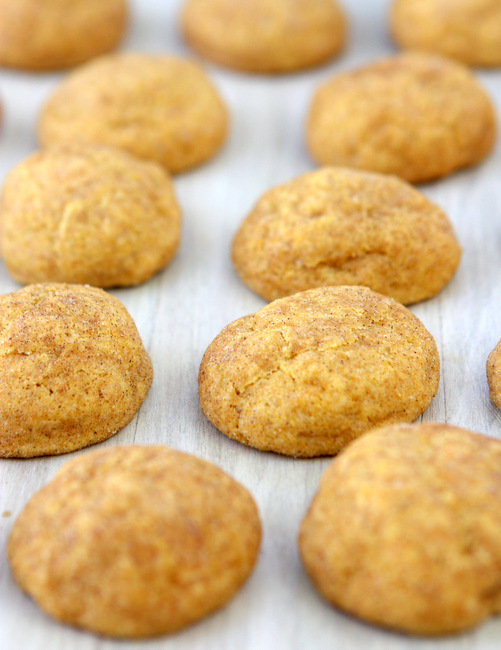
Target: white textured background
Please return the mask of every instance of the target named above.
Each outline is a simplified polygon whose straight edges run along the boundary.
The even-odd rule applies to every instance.
[[[351,37],[345,54],[327,66],[303,73],[279,77],[245,75],[205,65],[227,103],[232,116],[230,136],[222,152],[208,164],[174,179],[184,216],[183,239],[177,258],[168,268],[143,286],[112,292],[125,303],[135,321],[154,364],[155,376],[152,388],[134,421],[103,445],[164,443],[214,462],[249,488],[259,504],[264,532],[261,553],[253,576],[225,609],[176,635],[141,643],[110,641],[60,625],[47,618],[14,584],[4,558],[6,539],[14,519],[31,495],[52,477],[57,469],[73,455],[22,461],[0,461],[0,560],[0,650],[128,650],[133,648],[191,650],[301,649],[316,650],[499,649],[501,620],[491,620],[468,634],[444,640],[420,640],[377,629],[334,610],[319,598],[304,575],[296,550],[297,528],[329,459],[295,460],[253,450],[231,441],[215,430],[199,411],[197,396],[197,368],[206,346],[228,322],[265,305],[237,279],[229,259],[229,246],[238,224],[263,190],[314,168],[304,148],[304,119],[313,89],[332,74],[393,52],[386,28],[387,0],[342,0],[351,22]],[[438,394],[423,419],[448,422],[501,438],[501,413],[489,402],[485,374],[485,359],[501,336],[501,292],[500,269],[501,233],[501,151],[499,146],[484,164],[420,189],[447,211],[464,249],[461,266],[453,280],[438,297],[411,308],[436,338],[442,362],[442,377]],[[0,179],[36,147],[35,124],[39,108],[61,76],[57,74],[30,75],[0,70],[0,93],[6,113],[0,137]],[[191,56],[177,29],[178,0],[134,0],[131,29],[122,47],[132,51],[168,52]],[[477,73],[501,112],[501,70]],[[0,262],[0,293],[18,289]]]

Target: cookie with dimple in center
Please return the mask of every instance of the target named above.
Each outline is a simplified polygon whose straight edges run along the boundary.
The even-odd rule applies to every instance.
[[[82,285],[52,284],[37,284],[0,296],[0,457],[29,457],[67,453],[109,438],[128,423],[133,417],[144,399],[152,381],[152,365],[133,320],[121,302],[101,289]]]
[[[301,525],[299,547],[304,565],[314,584],[327,601],[351,614],[378,625],[417,635],[440,635],[457,633],[472,627],[492,615],[501,614],[501,441],[444,424],[391,425],[369,433],[347,447],[332,463],[322,477],[319,488]]]
[[[431,0],[394,0],[391,6],[390,17],[390,26],[393,37],[399,46],[404,48],[431,52],[456,59],[468,65],[492,67],[501,65],[501,3],[497,0]]]
[[[215,155],[225,141],[228,119],[226,108],[216,89],[200,67],[190,61],[170,56],[127,53],[106,55],[83,65],[69,74],[50,96],[42,110],[38,125],[38,138],[43,147],[61,144],[103,144],[123,149],[141,158],[158,162],[171,172],[178,172],[198,165]]]
[[[412,422],[427,408],[436,392],[439,380],[439,358],[433,338],[419,320],[402,305],[365,287],[337,287],[313,289],[274,301],[254,314],[242,318],[225,327],[208,347],[201,362],[199,374],[199,395],[201,408],[212,424],[229,437],[255,448],[295,456],[309,457],[334,454],[351,441],[377,425],[394,422]]]
[[[436,56],[420,53],[406,53],[379,60],[355,70],[341,73],[321,85],[313,95],[307,122],[307,145],[312,158],[320,165],[342,165],[371,171],[394,174],[410,182],[424,182],[445,176],[461,168],[473,165],[485,158],[494,145],[497,130],[495,112],[490,99],[470,71],[461,64]]]
[[[14,0],[0,0],[0,65],[28,70],[39,71],[52,70],[70,67],[112,50],[118,45],[124,34],[128,20],[128,3],[124,0]]]
[[[123,151],[95,145],[77,145],[65,147],[56,147],[33,154],[13,169],[5,179],[0,202],[0,245],[3,259],[10,274],[20,283],[53,282],[80,283],[103,287],[135,285],[145,281],[169,262],[177,250],[180,236],[180,212],[168,173],[157,164],[141,160]]]
[[[47,485],[34,495],[16,520],[8,541],[8,558],[16,581],[45,612],[57,620],[101,634],[124,638],[140,638],[173,632],[220,608],[230,600],[252,571],[260,545],[261,529],[257,508],[249,492],[217,467],[196,457],[161,446],[124,446],[88,453],[66,464]]]
[[[183,6],[181,20],[185,38],[195,51],[215,62],[228,67],[251,72],[283,73],[317,65],[331,58],[343,48],[346,37],[346,20],[343,12],[336,0],[238,0],[187,0]]]
[[[329,285],[364,285],[406,304],[432,297],[449,281],[456,269],[460,258],[460,248],[446,215],[423,195],[404,181],[395,177],[342,168],[326,167],[294,179],[288,183],[271,189],[262,196],[240,226],[233,240],[232,259],[240,278],[252,289],[268,301],[315,287]]]

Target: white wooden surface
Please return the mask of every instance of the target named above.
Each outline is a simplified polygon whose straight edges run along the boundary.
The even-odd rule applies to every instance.
[[[296,460],[255,451],[227,439],[209,424],[199,410],[197,396],[197,369],[206,345],[231,320],[262,307],[264,303],[241,284],[231,266],[228,249],[235,229],[255,200],[265,189],[314,168],[303,146],[303,124],[311,93],[318,83],[339,70],[350,68],[393,51],[386,29],[387,0],[343,0],[352,25],[349,46],[341,58],[322,68],[284,77],[250,76],[205,65],[232,111],[231,133],[224,149],[211,163],[174,179],[184,216],[183,243],[173,264],[142,287],[112,292],[126,304],[137,324],[156,371],[153,386],[137,416],[123,431],[102,445],[164,443],[212,461],[247,486],[259,504],[264,533],[261,554],[252,578],[225,609],[172,637],[166,637],[142,643],[118,642],[60,625],[47,618],[14,584],[5,560],[5,542],[12,523],[30,496],[48,481],[62,464],[75,455],[31,460],[1,460],[0,467],[0,650],[98,650],[156,648],[183,650],[324,649],[404,650],[411,649],[489,649],[500,648],[501,620],[491,620],[466,635],[444,640],[420,640],[368,626],[331,608],[320,599],[307,580],[297,557],[296,542],[297,529],[328,460]],[[448,422],[501,438],[501,415],[488,400],[484,361],[501,336],[501,291],[500,266],[501,236],[501,150],[500,145],[482,165],[421,189],[447,211],[464,249],[460,268],[450,285],[437,297],[412,308],[436,338],[442,361],[442,377],[438,394],[423,419]],[[0,71],[0,90],[5,112],[0,142],[0,177],[36,148],[35,123],[40,105],[61,76],[57,74],[32,75]],[[128,50],[190,54],[177,29],[178,0],[134,0],[131,29],[123,47]],[[478,72],[501,114],[501,71]],[[18,289],[0,264],[0,293]]]

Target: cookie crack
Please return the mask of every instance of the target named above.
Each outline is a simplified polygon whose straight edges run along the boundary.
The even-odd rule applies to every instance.
[[[65,206],[56,231],[53,238],[53,245],[54,261],[57,265],[58,273],[61,273],[62,269],[63,254],[62,253],[62,247],[66,239],[67,229],[73,213],[75,212],[76,201],[71,201],[65,205]]]
[[[333,259],[321,260],[314,264],[305,264],[304,268],[312,269],[329,268],[338,270],[342,270],[351,264],[356,264],[360,261],[365,261],[369,258],[379,257],[386,259],[390,257],[387,252],[377,250],[369,251],[363,253],[350,255],[344,257],[340,259]]]
[[[293,374],[287,366],[292,361],[305,354],[319,351],[317,347],[308,347],[290,355],[281,361],[273,368],[266,372],[266,374],[257,377],[243,387],[238,388],[232,380],[231,384],[239,400],[234,405],[238,417],[236,424],[237,431],[240,426],[240,415],[243,407],[243,403],[248,399],[248,393],[257,385],[267,383],[275,375],[281,371],[288,375],[295,384],[295,378]],[[326,353],[331,352],[355,346],[365,337],[359,336],[353,341],[332,345],[324,348],[319,352]],[[288,340],[284,337],[282,332],[279,333],[285,341]]]

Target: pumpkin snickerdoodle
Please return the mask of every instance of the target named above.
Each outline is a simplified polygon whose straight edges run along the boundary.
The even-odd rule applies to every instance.
[[[123,149],[141,158],[157,162],[171,172],[179,172],[200,164],[215,155],[222,145],[227,134],[228,118],[226,108],[217,91],[202,69],[193,62],[172,56],[125,53],[102,56],[72,71],[51,94],[42,110],[38,125],[39,142],[45,147],[60,144],[98,143]]]
[[[135,285],[145,281],[169,262],[177,250],[180,236],[180,212],[169,176],[159,165],[136,158],[123,151],[96,145],[76,145],[65,147],[54,147],[31,155],[8,174],[3,187],[0,203],[0,249],[9,273],[20,283],[53,282],[80,283],[103,287]]]
[[[492,615],[501,614],[501,441],[442,423],[384,427],[369,433],[347,447],[332,463],[321,478],[320,486],[301,525],[299,546],[304,565],[314,584],[328,601],[351,614],[378,625],[417,635],[440,635],[457,633],[472,627]]]
[[[351,441],[377,425],[395,422],[412,422],[427,408],[436,392],[439,380],[439,359],[434,339],[419,320],[401,304],[365,287],[337,286],[314,289],[274,301],[254,314],[242,318],[225,327],[207,348],[202,360],[199,373],[199,395],[201,408],[212,424],[227,436],[255,448],[295,456],[309,457],[334,454]]]
[[[407,305],[433,296],[450,280],[460,260],[460,248],[448,219],[441,209],[404,181],[396,177],[343,168],[325,167],[266,191],[240,226],[233,241],[232,261],[243,282],[268,301],[315,287],[329,285],[366,285]]]
[[[243,486],[212,464],[185,453],[156,445],[152,446],[120,446],[85,454],[67,463],[48,484],[33,496],[15,522],[8,542],[8,556],[15,579],[46,613],[59,621],[105,635],[124,638],[148,637],[176,631],[225,605],[251,573],[259,551],[261,528],[257,508],[252,497]]]
[[[501,3],[497,0],[430,0],[394,0],[391,6],[390,17],[390,26],[392,34],[397,44],[404,48],[431,52],[458,60],[467,65],[483,67],[501,66]]]
[[[187,0],[183,6],[181,17],[183,32],[188,43],[203,56],[224,66],[250,72],[281,73],[312,67],[330,59],[343,48],[346,37],[346,17],[336,0],[233,0]]]
[[[491,400],[497,407],[501,409],[501,342],[500,340],[488,357],[486,365],[486,369],[489,391],[489,395]]]
[[[128,21],[128,3],[124,0],[14,0],[0,0],[0,66],[4,66],[33,71],[43,71],[61,69],[76,65],[112,50],[118,45],[124,34]]]
[[[134,322],[121,302],[101,289],[83,285],[53,284],[37,284],[0,296],[0,457],[30,457],[65,453],[91,445],[111,437],[132,419],[145,397],[153,377],[151,361],[143,346]]]
[[[320,165],[340,165],[396,175],[410,182],[425,182],[445,176],[461,168],[473,165],[484,159],[494,146],[497,130],[495,113],[491,100],[471,72],[462,64],[433,55],[421,53],[405,53],[376,61],[358,69],[341,73],[321,85],[313,95],[307,122],[307,145],[313,159]]]

